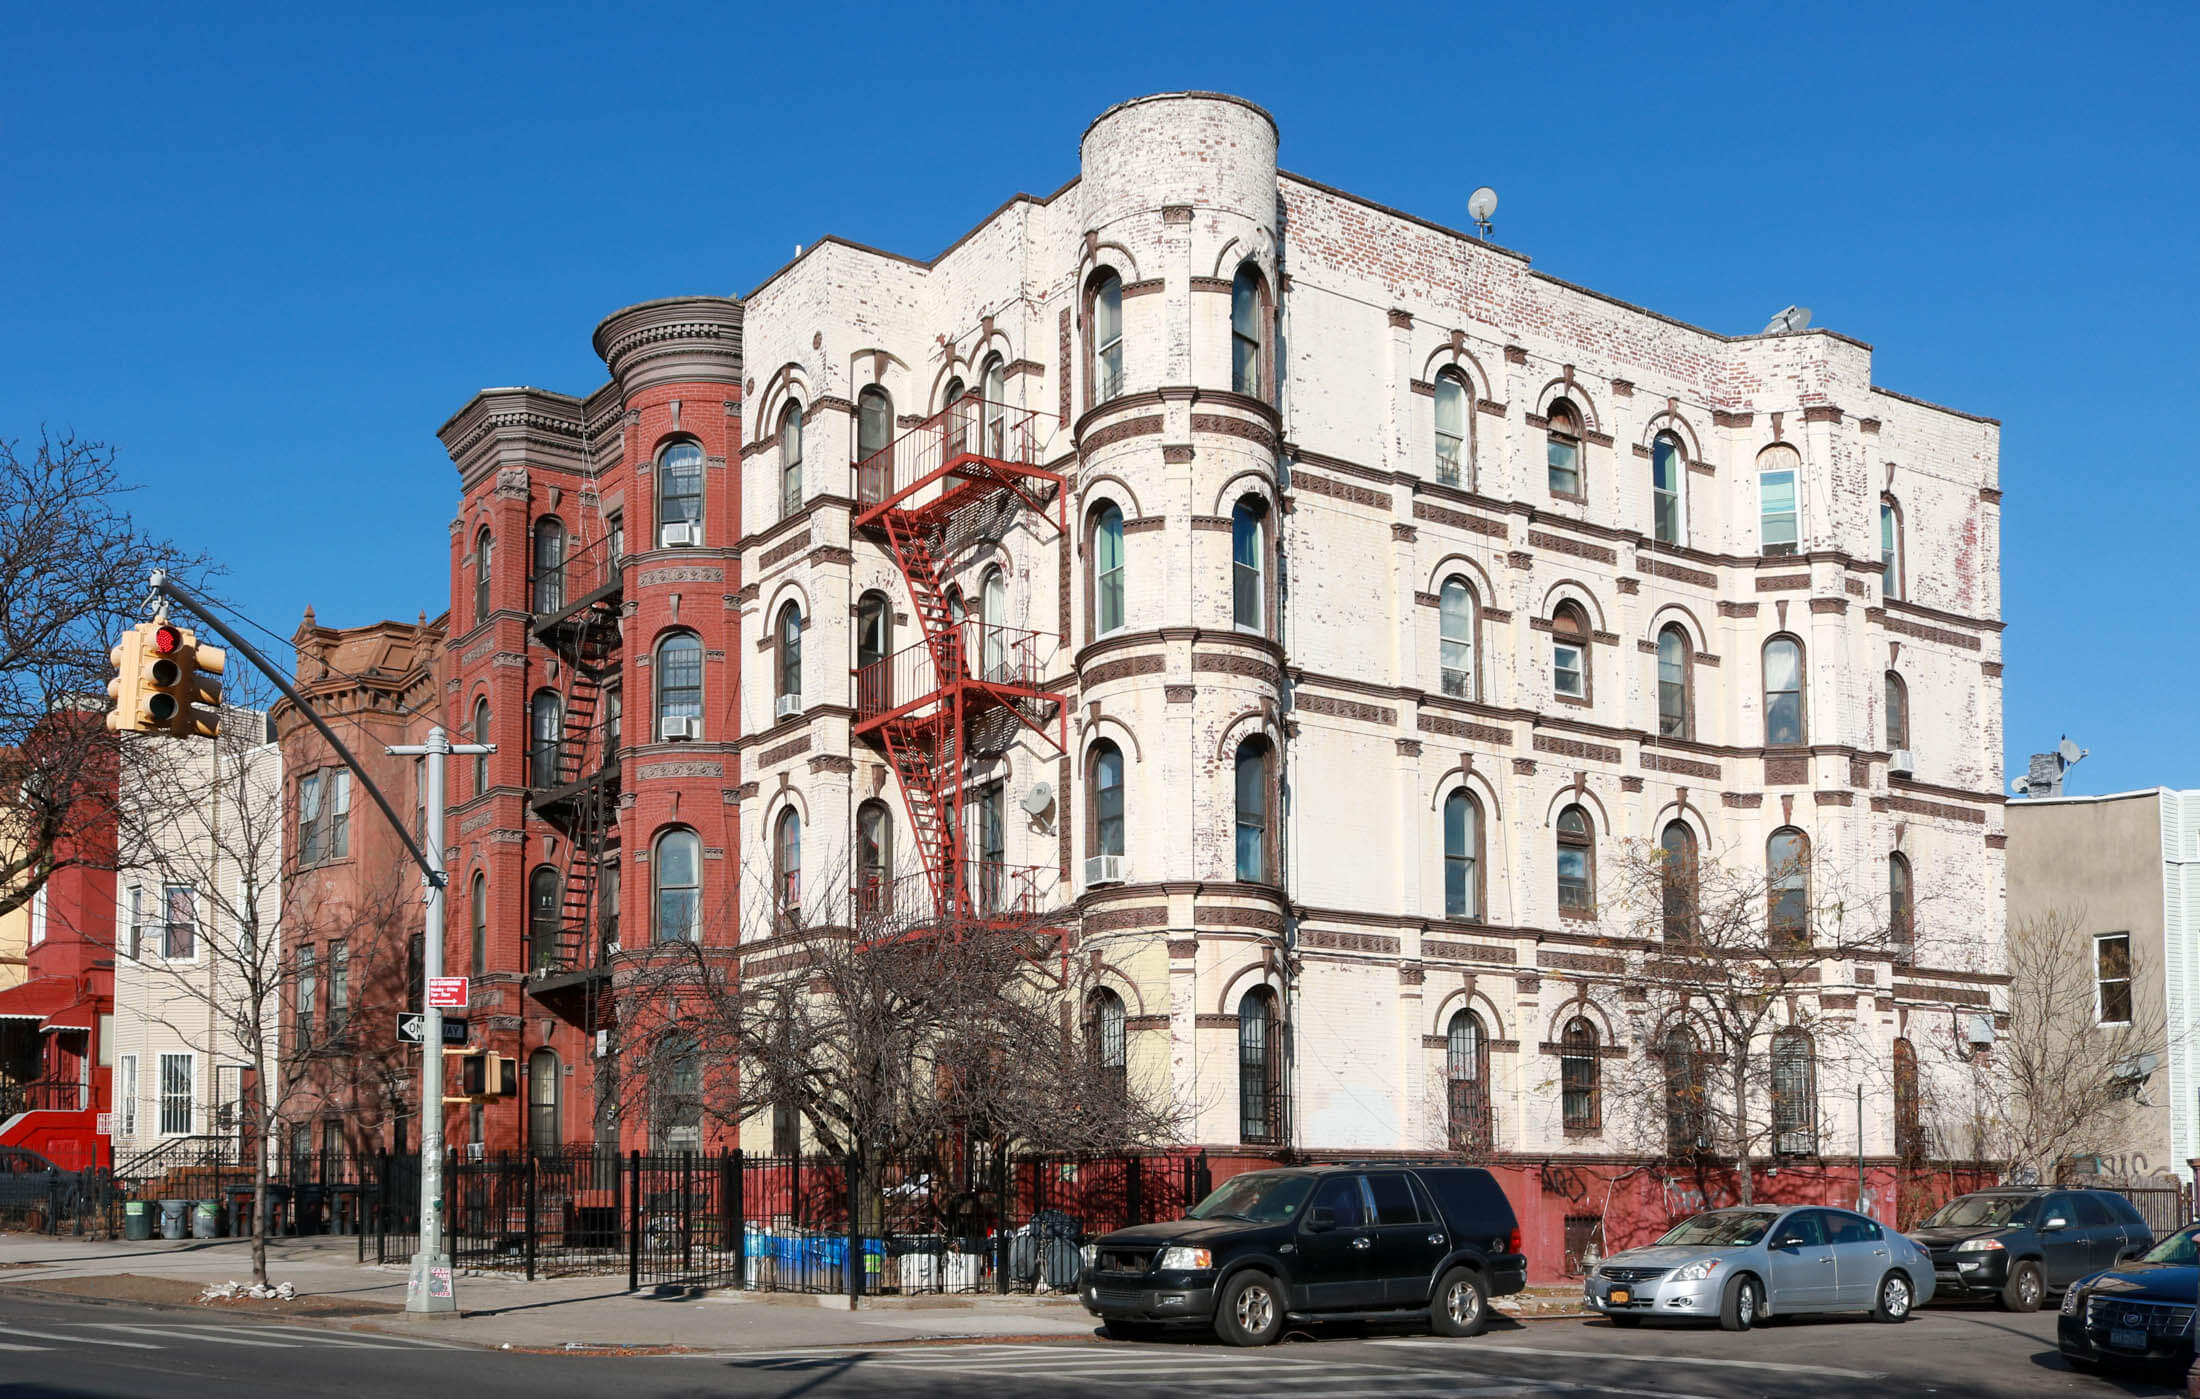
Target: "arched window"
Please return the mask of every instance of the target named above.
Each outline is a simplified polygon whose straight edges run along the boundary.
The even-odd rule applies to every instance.
[[[1124,760],[1120,748],[1112,741],[1103,739],[1093,745],[1088,760],[1090,774],[1092,825],[1089,854],[1100,857],[1125,855],[1125,822]]]
[[[603,694],[604,712],[601,762],[604,767],[614,766],[618,761],[623,741],[623,688],[615,685],[604,688]]]
[[[857,403],[857,461],[869,465],[892,445],[894,433],[894,418],[891,398],[884,388],[874,384],[865,388],[859,393]],[[877,465],[887,465],[883,458]]]
[[[1771,1044],[1771,1098],[1775,1155],[1811,1155],[1817,1151],[1814,1052],[1810,1036],[1799,1028],[1790,1027],[1774,1033]]]
[[[535,524],[533,538],[533,611],[537,614],[555,614],[565,606],[565,568],[566,530],[556,517],[544,517]]]
[[[562,708],[559,695],[553,690],[545,688],[537,691],[530,702],[530,739],[528,753],[528,784],[537,789],[556,786],[560,779],[562,739]]]
[[[1434,432],[1436,477],[1441,484],[1456,486],[1465,484],[1468,464],[1469,392],[1463,376],[1457,370],[1447,369],[1439,372],[1434,382]]]
[[[1269,860],[1270,775],[1269,770],[1270,746],[1265,737],[1254,735],[1243,740],[1237,748],[1235,762],[1235,875],[1242,882],[1268,882],[1273,876]]]
[[[561,904],[562,884],[557,869],[545,864],[533,870],[529,881],[528,966],[533,972],[555,967],[559,961],[561,934]]]
[[[1247,991],[1238,1004],[1238,1056],[1240,1099],[1241,1141],[1251,1144],[1280,1144],[1282,1137],[1282,1033],[1273,990],[1262,985]]]
[[[1569,1132],[1588,1132],[1597,1130],[1601,1121],[1601,1061],[1600,1038],[1595,1026],[1585,1017],[1577,1016],[1568,1021],[1561,1034],[1560,1049],[1562,1127]]]
[[[986,360],[982,377],[983,425],[986,453],[996,459],[1007,456],[1005,363],[997,353]]]
[[[1893,1046],[1894,1141],[1896,1157],[1900,1164],[1913,1166],[1923,1162],[1926,1156],[1921,1121],[1921,1089],[1917,1056],[1912,1042],[1906,1038],[1897,1038]]]
[[[1667,1140],[1668,1154],[1677,1159],[1688,1159],[1707,1151],[1711,1146],[1699,1047],[1692,1031],[1677,1025],[1668,1031],[1663,1044],[1663,1071],[1665,1083]]]
[[[1587,702],[1591,698],[1590,631],[1586,616],[1576,604],[1566,601],[1555,609],[1551,623],[1553,689],[1556,696]]]
[[[1909,720],[1906,684],[1897,672],[1889,670],[1884,675],[1885,743],[1890,751],[1902,751],[1910,748]]]
[[[1263,397],[1265,385],[1263,354],[1264,285],[1258,269],[1250,261],[1240,265],[1233,280],[1231,310],[1232,348],[1232,387],[1234,392],[1254,397]]]
[[[985,680],[994,683],[1006,683],[1011,679],[1009,635],[1006,629],[1008,618],[1007,589],[1004,570],[997,566],[985,570],[980,589],[980,620],[983,638],[981,647]]]
[[[1595,904],[1594,838],[1592,821],[1580,805],[1570,805],[1561,812],[1556,823],[1556,860],[1559,907],[1562,915],[1592,916]]]
[[[858,598],[855,614],[857,707],[860,714],[866,716],[883,712],[894,706],[891,670],[885,663],[891,652],[891,606],[884,593],[868,590]]]
[[[1800,457],[1793,447],[1781,444],[1766,449],[1758,456],[1760,508],[1760,554],[1767,557],[1793,555],[1799,548],[1799,509],[1798,486]]]
[[[694,633],[678,632],[666,636],[658,645],[653,667],[657,712],[657,738],[701,738],[703,648],[700,640]]]
[[[1440,690],[1446,697],[1473,699],[1475,691],[1474,666],[1475,600],[1467,583],[1460,577],[1445,579],[1439,592]]]
[[[700,446],[691,440],[668,444],[660,454],[657,464],[657,515],[660,546],[702,544],[704,454]]]
[[[1247,497],[1236,504],[1232,514],[1232,623],[1239,629],[1260,632],[1264,630],[1266,610],[1265,529],[1265,504],[1256,498]]]
[[[487,973],[488,923],[488,905],[485,875],[477,872],[472,878],[470,889],[471,937],[471,975],[477,978]]]
[[[528,1148],[538,1155],[556,1155],[562,1148],[561,1122],[562,1070],[557,1054],[544,1047],[533,1052],[528,1061],[529,1097]]]
[[[859,910],[869,913],[881,912],[889,907],[892,860],[892,832],[890,812],[882,801],[865,801],[857,810],[857,900]]]
[[[1093,518],[1091,556],[1095,636],[1104,636],[1121,629],[1126,623],[1126,570],[1123,514],[1112,502],[1100,506]]]
[[[491,741],[491,726],[489,705],[486,697],[477,699],[473,712],[473,726],[472,741],[478,745],[488,745]],[[477,797],[487,792],[489,783],[488,753],[474,754],[473,767],[474,792]]]
[[[974,445],[971,432],[974,421],[973,406],[963,404],[966,394],[965,382],[958,376],[951,376],[942,387],[941,398],[942,433],[946,459],[952,459],[971,450]]]
[[[1472,1010],[1462,1009],[1452,1015],[1446,1030],[1447,1136],[1450,1150],[1469,1155],[1482,1155],[1492,1147],[1493,1128],[1488,1087],[1487,1041],[1481,1020]]]
[[[1691,690],[1693,647],[1684,630],[1676,623],[1661,629],[1657,642],[1659,734],[1664,737],[1693,738]]]
[[[694,831],[674,828],[659,837],[652,858],[652,876],[654,883],[654,940],[658,942],[694,942],[699,940],[701,841]]]
[[[1092,383],[1094,405],[1108,402],[1122,392],[1124,383],[1122,311],[1122,282],[1117,274],[1107,270],[1093,285],[1091,296],[1091,314],[1094,373]]]
[[[801,821],[798,813],[791,807],[782,811],[774,825],[773,838],[774,902],[782,917],[793,918],[798,916],[801,908]]]
[[[1800,643],[1790,637],[1780,636],[1767,642],[1762,654],[1765,745],[1769,747],[1800,746],[1808,742],[1803,685],[1803,653]]]
[[[1125,1003],[1113,989],[1099,988],[1089,998],[1087,1012],[1087,1031],[1089,1050],[1104,1086],[1120,1097],[1127,1089],[1127,1016]]]
[[[1661,855],[1662,935],[1668,941],[1686,941],[1696,937],[1696,907],[1698,895],[1697,845],[1693,832],[1683,821],[1671,821],[1662,830],[1660,840]]]
[[[1888,869],[1888,922],[1890,949],[1898,961],[1906,962],[1911,955],[1915,940],[1914,919],[1914,903],[1911,866],[1905,855],[1898,851],[1890,853]]]
[[[775,630],[777,651],[776,682],[776,697],[783,699],[791,697],[799,700],[803,692],[802,675],[802,643],[803,621],[798,605],[791,600],[780,609]]]
[[[1767,844],[1768,938],[1774,947],[1808,946],[1811,937],[1810,916],[1810,844],[1803,832],[1794,828],[1781,828],[1770,837]]]
[[[804,419],[800,402],[790,401],[782,413],[780,428],[780,506],[783,517],[798,512],[803,502]]]
[[[474,555],[475,576],[474,599],[474,618],[477,625],[484,623],[489,619],[491,608],[491,581],[493,561],[493,537],[490,529],[484,528],[477,533]]]
[[[1685,452],[1678,438],[1668,432],[1658,436],[1652,444],[1653,510],[1654,538],[1660,543],[1679,545],[1685,543],[1684,496],[1686,469]]]
[[[1552,495],[1578,500],[1585,498],[1585,483],[1581,460],[1581,416],[1569,401],[1560,399],[1553,402],[1547,415],[1547,447],[1548,487]]]
[[[1879,515],[1881,556],[1883,575],[1883,597],[1898,600],[1906,596],[1902,553],[1902,529],[1899,508],[1890,495],[1882,498]]]
[[[1463,789],[1454,791],[1445,799],[1443,811],[1444,869],[1444,910],[1447,917],[1474,919],[1480,916],[1480,864],[1482,837],[1478,807],[1470,795]]]

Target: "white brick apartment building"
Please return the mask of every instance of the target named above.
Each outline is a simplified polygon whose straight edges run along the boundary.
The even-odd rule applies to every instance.
[[[1444,1147],[1452,1079],[1470,1080],[1499,1154],[1611,1161],[1635,1148],[1607,1129],[1580,1074],[1650,1054],[1654,1037],[1624,970],[1647,947],[1600,896],[1629,844],[1675,843],[1752,870],[1794,847],[1887,919],[1890,897],[1918,910],[1917,956],[1827,959],[1805,997],[1868,1048],[1816,1070],[1815,1152],[1855,1152],[1851,1085],[1865,1085],[1868,1153],[1894,1150],[1893,1066],[1913,1019],[1993,1012],[2003,924],[1997,424],[1875,387],[1869,346],[1828,331],[1730,338],[1555,280],[1515,253],[1277,169],[1275,123],[1242,99],[1178,93],[1114,107],[1084,133],[1078,177],[1046,198],[1018,194],[931,261],[823,240],[747,296],[643,303],[597,332],[621,393],[653,395],[638,412],[531,390],[498,391],[495,458],[531,511],[559,508],[549,465],[576,440],[633,475],[617,502],[579,490],[626,556],[622,631],[637,710],[605,742],[629,744],[621,820],[629,948],[726,907],[845,906],[850,888],[942,878],[943,839],[959,839],[974,890],[1060,912],[1108,987],[1090,1013],[1131,1079],[1184,1105],[1194,1143],[1347,1152]],[[1053,697],[996,709],[930,771],[893,718],[950,631],[969,637],[969,674]],[[926,541],[893,520],[952,485],[924,475],[973,438],[1016,460],[1015,490],[995,479]],[[775,966],[771,920],[741,918],[748,972]],[[926,805],[965,791],[960,838]],[[736,460],[708,455],[727,418],[740,423]],[[709,637],[728,613],[739,620],[730,656]]]

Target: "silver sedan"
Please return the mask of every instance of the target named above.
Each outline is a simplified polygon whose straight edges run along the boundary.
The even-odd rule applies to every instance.
[[[1764,1317],[1845,1311],[1869,1313],[1876,1320],[1899,1323],[1933,1295],[1934,1279],[1930,1255],[1912,1240],[1858,1213],[1827,1207],[1754,1206],[1710,1211],[1685,1220],[1651,1246],[1623,1251],[1603,1260],[1584,1281],[1585,1306],[1626,1327],[1651,1317],[1717,1320],[1726,1330],[1746,1330]]]

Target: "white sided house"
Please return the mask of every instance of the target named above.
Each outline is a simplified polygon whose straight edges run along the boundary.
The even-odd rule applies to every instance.
[[[922,868],[904,781],[863,726],[883,702],[855,677],[891,673],[925,632],[893,542],[855,523],[878,488],[860,479],[963,432],[1020,440],[1063,490],[948,530],[936,578],[984,667],[1062,697],[1064,723],[1008,724],[958,751],[967,802],[959,849],[986,890],[1060,910],[1106,981],[1087,1018],[1132,1081],[1186,1105],[1190,1140],[1213,1148],[1362,1153],[1445,1148],[1467,1103],[1495,1155],[1611,1157],[1636,1149],[1605,1129],[1604,1066],[1650,1051],[1621,954],[1642,945],[1599,896],[1628,841],[1756,868],[1786,850],[1920,923],[1915,951],[1825,961],[1812,1013],[1853,1019],[1868,1062],[1816,1062],[1812,1090],[1829,1103],[1802,1154],[1854,1157],[1857,1083],[1868,1154],[1894,1155],[1894,1062],[1912,1019],[1993,1009],[2004,900],[1997,423],[1875,386],[1870,346],[1828,330],[1728,337],[1546,276],[1520,254],[1278,169],[1276,123],[1243,99],[1186,92],[1115,106],[1084,133],[1078,177],[1046,199],[1018,195],[930,262],[825,239],[769,278],[742,303],[740,659],[743,665],[738,834],[744,901],[832,901]],[[770,966],[770,924],[749,918],[752,961]],[[938,418],[960,394],[984,400],[960,427]]]

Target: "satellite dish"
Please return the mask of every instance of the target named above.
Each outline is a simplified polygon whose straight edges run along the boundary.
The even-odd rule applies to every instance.
[[[1761,334],[1786,334],[1801,331],[1810,324],[1811,315],[1810,308],[1790,305],[1770,319]]]
[[[2031,792],[2028,778],[2020,776],[2011,778],[2009,783],[2012,793],[2022,796],[2028,796]]]
[[[2058,744],[2057,753],[2065,767],[2072,766],[2086,755],[2086,751],[2064,736]]]
[[[1019,804],[1027,814],[1035,817],[1041,815],[1053,805],[1054,795],[1050,783],[1041,781],[1034,784],[1026,793]]]
[[[1468,208],[1471,217],[1479,223],[1488,221],[1498,205],[1498,195],[1493,188],[1486,186],[1478,187],[1469,197]]]

